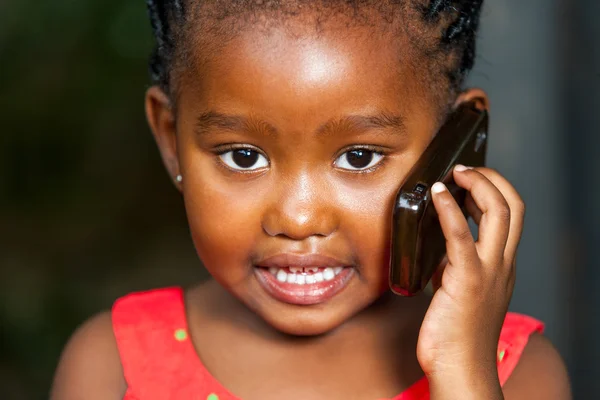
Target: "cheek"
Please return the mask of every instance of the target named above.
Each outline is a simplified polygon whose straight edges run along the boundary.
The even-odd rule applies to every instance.
[[[375,272],[371,264],[380,265],[386,262],[386,255],[389,244],[392,213],[392,208],[398,184],[394,185],[388,184],[373,190],[349,193],[340,200],[345,214],[341,221],[341,229],[350,239],[362,265]]]
[[[231,273],[236,273],[226,266],[241,265],[247,263],[256,239],[260,233],[260,213],[252,204],[244,194],[232,191],[230,186],[226,190],[208,179],[203,178],[203,174],[188,174],[184,186],[184,199],[188,220],[193,241],[199,256],[206,267],[212,274],[217,267],[221,270],[226,269]]]
[[[397,194],[403,181],[422,150],[419,148],[414,151],[405,154],[401,159],[390,162],[385,175],[374,183],[364,184],[358,184],[353,187],[341,187],[337,190],[339,194],[336,200],[343,211],[340,229],[353,245],[353,249],[363,268],[362,273],[374,279],[384,279],[383,274],[387,278],[390,254],[390,249],[393,209]]]

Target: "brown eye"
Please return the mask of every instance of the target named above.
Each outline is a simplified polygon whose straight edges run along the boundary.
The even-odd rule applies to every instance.
[[[229,167],[236,170],[255,170],[268,167],[268,161],[265,156],[255,150],[248,148],[239,148],[220,154],[221,160]]]
[[[344,153],[336,160],[335,164],[338,168],[356,171],[367,169],[379,163],[383,157],[383,155],[374,151],[366,149],[354,149]]]

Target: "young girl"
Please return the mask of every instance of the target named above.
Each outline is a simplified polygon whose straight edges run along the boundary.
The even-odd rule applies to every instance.
[[[391,211],[398,187],[453,108],[468,100],[485,109],[489,106],[484,92],[461,87],[472,64],[481,0],[347,0],[343,1],[257,0],[147,0],[158,45],[150,67],[154,84],[146,93],[147,117],[168,171],[184,199],[192,237],[200,259],[214,279],[186,290],[171,288],[132,294],[118,300],[111,311],[91,319],[74,334],[59,364],[52,396],[53,400],[92,399],[296,400],[367,399],[570,399],[568,380],[562,361],[550,343],[540,335],[542,324],[524,315],[506,314],[515,279],[515,257],[523,224],[524,204],[511,184],[494,170],[457,165],[453,173],[456,183],[468,191],[467,209],[480,228],[477,241],[471,236],[465,216],[442,183],[432,187],[432,196],[447,242],[447,257],[434,296],[399,297],[387,290]]]

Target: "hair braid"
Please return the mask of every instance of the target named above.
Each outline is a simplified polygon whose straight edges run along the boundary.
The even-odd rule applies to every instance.
[[[432,0],[429,6],[425,11],[424,16],[427,21],[436,22],[439,20],[442,13],[450,11],[455,13],[456,17],[444,31],[440,40],[439,48],[446,51],[457,51],[460,62],[449,71],[448,76],[452,85],[457,86],[461,85],[465,77],[474,65],[476,45],[476,34],[478,29],[482,4],[484,0]]]
[[[441,14],[447,10],[451,5],[451,0],[432,0],[430,5],[424,9],[424,14],[425,20],[431,22],[435,22],[439,21]]]
[[[169,75],[176,45],[175,31],[171,28],[184,18],[185,10],[183,0],[146,0],[146,3],[152,30],[156,41],[156,45],[150,58],[149,67],[150,76],[153,84],[159,85],[165,89],[169,88]]]

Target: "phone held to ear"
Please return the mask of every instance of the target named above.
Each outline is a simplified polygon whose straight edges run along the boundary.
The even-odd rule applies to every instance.
[[[467,215],[464,206],[466,191],[454,184],[452,172],[455,165],[460,164],[473,167],[484,166],[487,146],[488,130],[488,111],[478,109],[473,101],[461,105],[452,113],[414,166],[397,194],[393,212],[389,285],[394,293],[405,296],[414,296],[425,288],[445,256],[446,252],[445,239],[431,197],[431,186],[436,182],[441,181],[446,185],[463,211]]]

